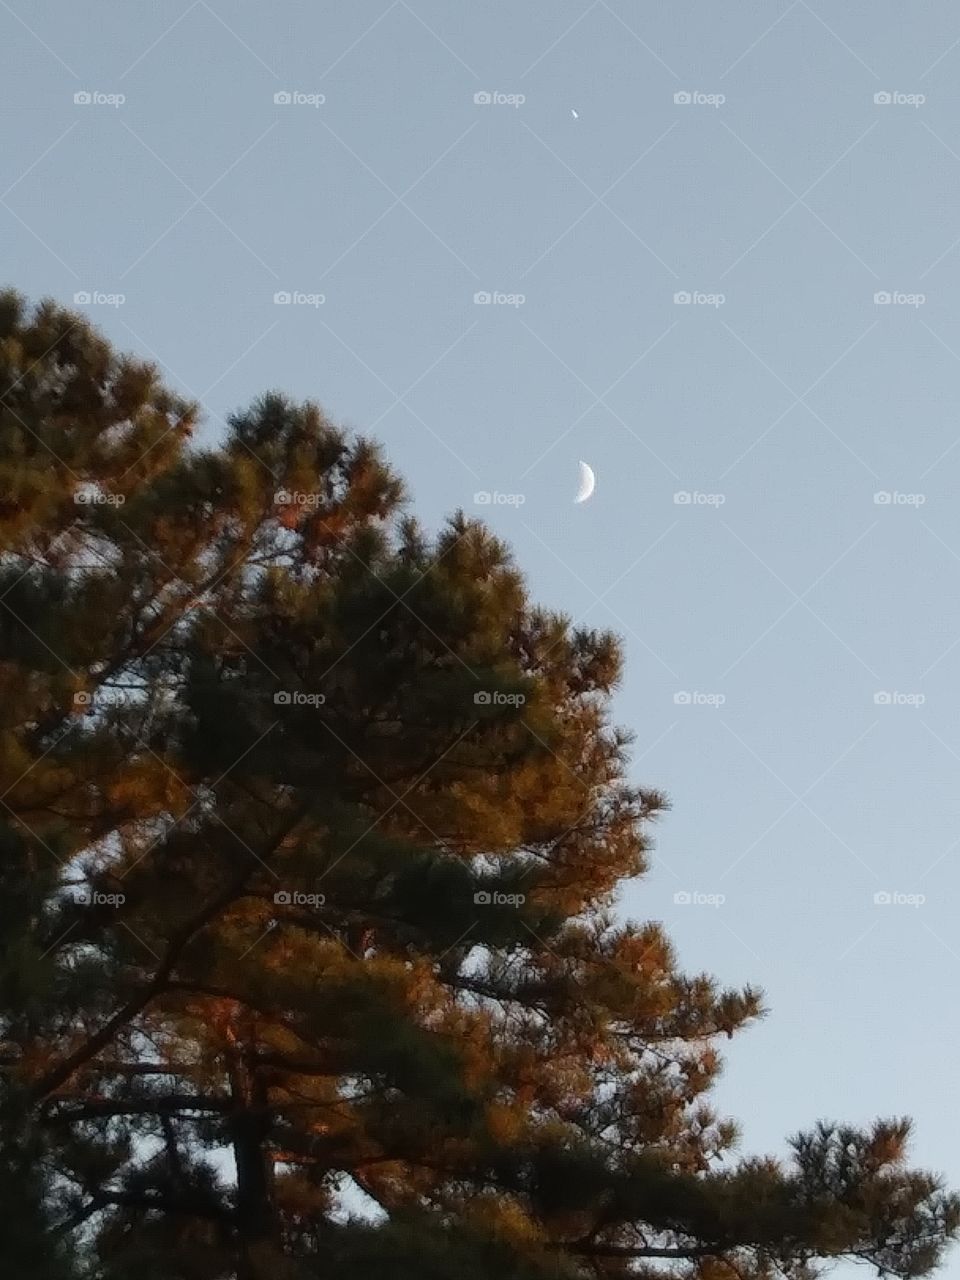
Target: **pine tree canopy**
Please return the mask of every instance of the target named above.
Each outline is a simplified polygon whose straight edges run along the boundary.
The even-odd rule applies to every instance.
[[[460,513],[432,538],[406,513],[403,486],[372,444],[343,433],[315,406],[269,394],[235,417],[217,445],[196,442],[197,409],[163,387],[155,368],[118,354],[76,314],[6,293],[0,300],[0,1264],[16,1280],[660,1280],[807,1280],[832,1259],[858,1259],[905,1278],[930,1273],[960,1225],[959,1200],[906,1162],[907,1121],[881,1121],[864,1130],[825,1122],[795,1137],[788,1161],[738,1157],[735,1127],[710,1107],[720,1040],[761,1016],[761,994],[682,972],[659,924],[624,923],[612,908],[624,881],[642,875],[661,795],[628,782],[629,737],[609,719],[622,662],[616,639],[534,606],[505,545]]]

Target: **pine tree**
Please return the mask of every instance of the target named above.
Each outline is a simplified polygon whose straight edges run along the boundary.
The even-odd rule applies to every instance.
[[[534,606],[505,545],[460,513],[433,539],[405,514],[403,487],[371,444],[345,436],[316,406],[269,395],[235,418],[217,447],[195,444],[196,409],[164,388],[154,368],[118,355],[84,321],[48,302],[32,310],[11,293],[0,298],[0,822],[0,1187],[16,1198],[0,1247],[19,1275],[107,1280],[460,1280],[678,1276],[699,1280],[807,1279],[822,1259],[858,1258],[899,1276],[927,1275],[960,1225],[959,1201],[905,1161],[908,1123],[823,1124],[795,1138],[791,1163],[735,1157],[736,1129],[708,1104],[720,1064],[716,1044],[762,1014],[760,994],[682,973],[661,927],[621,922],[611,910],[617,888],[645,871],[650,828],[665,800],[627,781],[629,739],[609,718],[622,661],[616,640]]]

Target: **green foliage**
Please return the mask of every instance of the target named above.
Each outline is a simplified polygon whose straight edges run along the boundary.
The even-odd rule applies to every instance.
[[[715,1043],[761,1015],[760,994],[682,973],[660,926],[616,923],[610,911],[623,880],[642,874],[661,795],[627,781],[629,737],[609,721],[621,663],[616,640],[533,606],[506,546],[459,513],[432,539],[403,510],[403,487],[371,444],[347,437],[316,408],[269,394],[236,418],[218,448],[193,447],[194,410],[164,389],[153,368],[119,356],[77,316],[0,296],[0,842],[0,1192],[9,1211],[3,1257],[20,1276],[68,1280],[347,1280],[451,1280],[682,1276],[697,1280],[807,1279],[819,1259],[862,1258],[903,1277],[927,1274],[958,1227],[958,1201],[904,1162],[906,1125],[823,1126],[796,1140],[792,1165],[734,1159],[735,1130],[706,1101],[720,1065]],[[345,1204],[364,1198],[370,1220],[346,1219]]]

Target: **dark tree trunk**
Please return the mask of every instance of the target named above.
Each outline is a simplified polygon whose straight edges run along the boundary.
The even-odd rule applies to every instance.
[[[249,1072],[237,1053],[230,1067],[231,1087],[235,1106],[230,1125],[236,1170],[237,1280],[269,1280],[260,1263],[278,1238],[273,1202],[273,1166],[268,1149],[269,1117],[267,1092],[263,1082]]]

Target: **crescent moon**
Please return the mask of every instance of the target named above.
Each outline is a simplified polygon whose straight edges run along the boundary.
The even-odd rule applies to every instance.
[[[595,475],[591,467],[581,460],[579,464],[579,487],[574,502],[578,504],[587,501],[594,492],[596,480]]]

